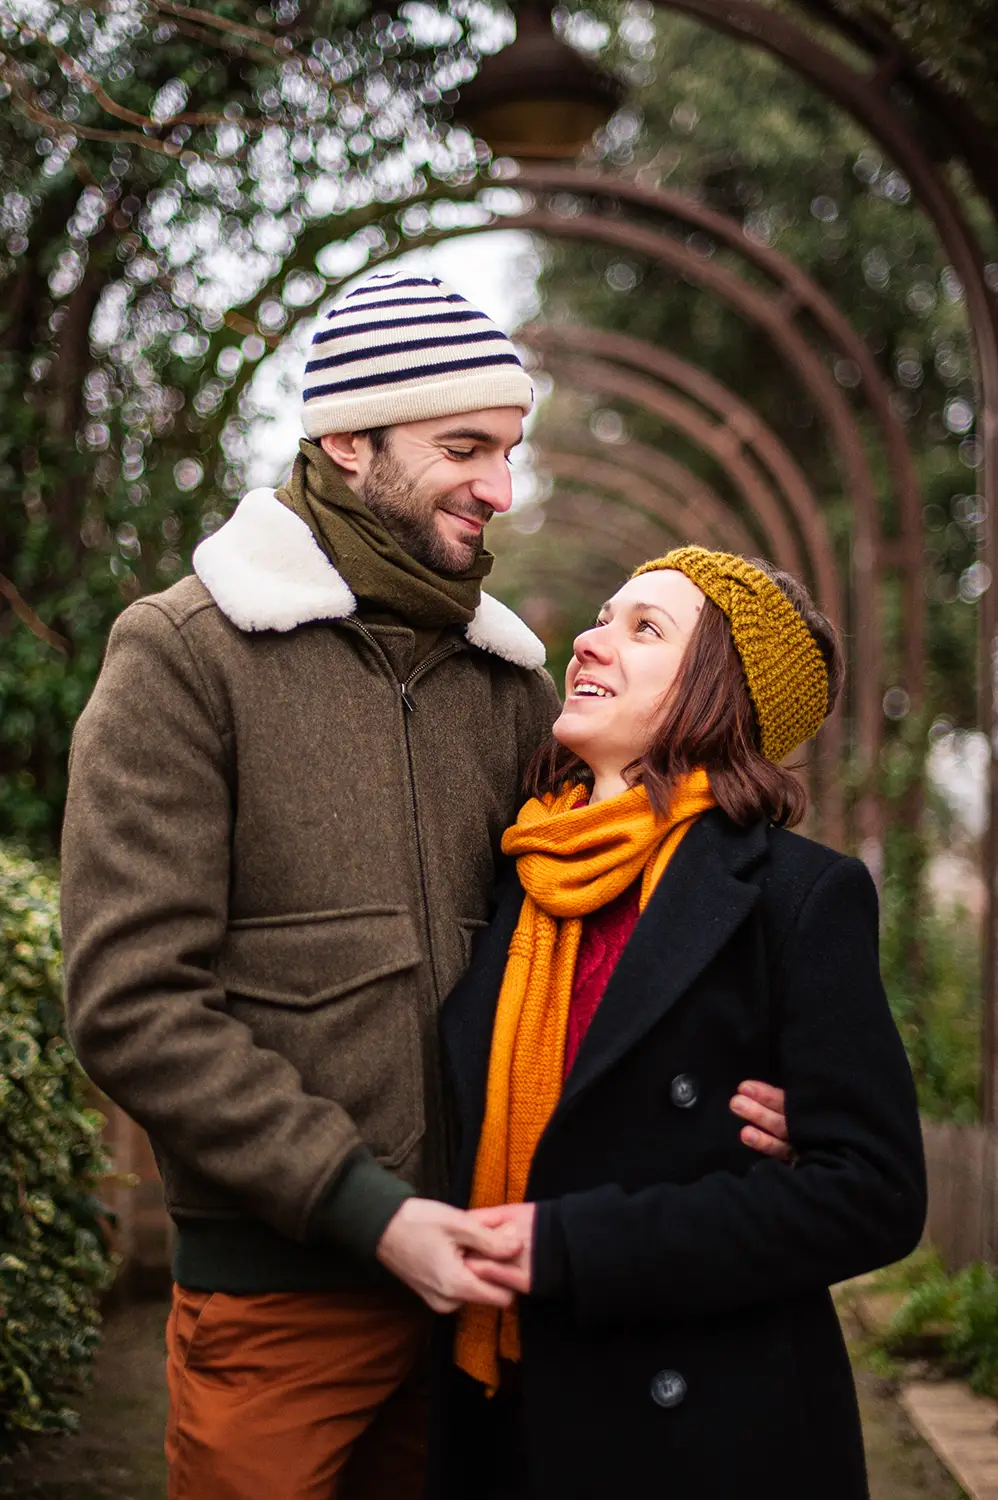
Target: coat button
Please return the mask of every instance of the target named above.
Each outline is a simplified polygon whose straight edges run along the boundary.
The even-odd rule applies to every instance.
[[[670,1098],[673,1105],[678,1108],[685,1109],[689,1108],[695,1104],[699,1097],[699,1087],[696,1079],[691,1074],[680,1074],[673,1079],[670,1086]]]
[[[656,1404],[665,1409],[670,1409],[679,1405],[685,1398],[687,1391],[686,1380],[675,1370],[664,1370],[655,1375],[651,1383],[651,1395]]]

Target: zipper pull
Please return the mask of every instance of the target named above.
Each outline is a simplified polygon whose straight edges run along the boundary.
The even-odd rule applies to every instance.
[[[400,688],[402,701],[405,707],[409,712],[413,712],[416,706],[414,701],[409,693],[407,683],[402,682]]]

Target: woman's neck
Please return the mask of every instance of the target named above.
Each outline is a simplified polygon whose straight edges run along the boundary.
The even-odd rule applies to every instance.
[[[590,806],[594,804],[614,798],[629,790],[629,783],[625,780],[621,770],[599,770],[592,768],[594,779],[593,788],[589,801]]]

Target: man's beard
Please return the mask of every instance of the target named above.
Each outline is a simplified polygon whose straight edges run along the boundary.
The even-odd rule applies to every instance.
[[[387,447],[374,455],[361,491],[363,501],[405,551],[418,562],[435,572],[455,574],[462,573],[474,563],[484,547],[484,534],[470,535],[466,542],[443,539],[437,528],[435,518],[443,503],[440,497],[424,494]],[[446,507],[485,525],[492,516],[492,507],[471,500]]]

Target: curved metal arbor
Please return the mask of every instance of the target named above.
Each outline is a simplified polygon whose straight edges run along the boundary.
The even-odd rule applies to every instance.
[[[653,461],[661,455],[632,440],[613,445],[611,450],[574,435],[571,447],[553,448],[544,443],[535,444],[541,465],[553,478],[584,485],[589,483],[616,491],[622,508],[643,511],[651,519],[668,525],[673,536],[695,540],[703,536],[705,545],[737,552],[752,552],[757,546],[739,518],[703,480],[671,459],[661,470]]]
[[[728,550],[751,553],[758,545],[739,517],[725,503],[717,492],[700,476],[671,456],[636,440],[630,439],[623,443],[613,445],[612,450],[632,472],[650,478],[665,491],[680,497],[701,517]],[[605,456],[607,445],[596,441],[587,433],[572,434],[573,452]]]
[[[916,702],[924,689],[924,605],[920,585],[921,578],[922,488],[906,432],[891,404],[891,389],[867,345],[825,290],[790,258],[746,234],[740,222],[676,191],[605,177],[599,173],[579,169],[519,167],[515,183],[616,199],[664,218],[695,227],[742,256],[773,282],[779,307],[791,321],[806,312],[836,350],[857,368],[860,392],[864,395],[879,430],[896,499],[901,540],[899,549],[881,549],[880,568],[896,563],[900,568],[905,607],[905,685]]]
[[[532,326],[524,330],[524,339],[544,355],[547,365],[565,372],[571,384],[630,401],[689,436],[722,467],[761,524],[773,559],[790,571],[811,581],[820,604],[836,620],[844,619],[844,606],[834,553],[823,513],[806,479],[778,437],[753,409],[704,371],[642,340],[575,325],[553,328]],[[843,751],[843,722],[837,711],[820,731],[818,748],[821,765],[821,824],[825,837],[838,846],[845,842],[845,810],[838,768]],[[621,378],[614,366],[591,354],[616,359],[626,368],[679,388],[699,404],[701,413],[688,401],[654,389],[646,379]],[[877,722],[881,689],[875,676],[859,677],[857,699],[868,698],[859,723]],[[876,827],[876,804],[861,809],[861,827]],[[785,523],[784,505],[798,522],[800,541]],[[608,472],[605,461],[585,460],[591,473]],[[876,747],[865,746],[869,759]]]
[[[539,196],[569,193],[591,210],[561,217],[544,201],[511,216],[491,209],[491,224],[442,227],[411,235],[401,229],[406,205],[363,210],[364,222],[389,226],[382,260],[419,244],[491,227],[535,229],[555,237],[596,240],[660,259],[678,274],[758,323],[804,379],[831,434],[855,509],[854,635],[869,655],[860,671],[881,689],[884,685],[873,625],[879,612],[879,586],[887,569],[898,568],[905,601],[905,685],[916,702],[921,690],[923,655],[919,496],[915,468],[875,362],[835,305],[784,257],[747,239],[738,224],[676,195],[607,175],[570,168],[521,167],[510,186]],[[656,0],[661,5],[767,51],[842,106],[873,136],[911,183],[915,199],[930,218],[965,289],[971,331],[976,343],[982,395],[979,434],[984,458],[981,488],[986,503],[985,557],[994,575],[998,550],[998,310],[986,283],[982,247],[938,165],[928,157],[909,112],[892,99],[892,84],[900,77],[918,100],[941,112],[983,195],[998,210],[998,163],[993,147],[978,134],[965,106],[919,75],[897,46],[888,50],[870,25],[836,16],[822,0],[808,0],[831,28],[871,55],[867,72],[802,29],[791,17],[752,0]],[[826,339],[853,360],[861,374],[861,391],[876,422],[897,499],[899,541],[885,541],[880,533],[873,480],[851,407],[793,319],[804,309]],[[992,760],[987,988],[984,1100],[986,1115],[994,1115],[998,1014],[991,1000],[998,946],[998,753]],[[661,228],[661,224],[695,224],[763,272],[772,293],[720,266],[701,261]],[[986,662],[998,664],[998,596],[992,587],[980,602]],[[883,721],[871,690],[862,697],[860,742],[867,748],[879,744]],[[998,750],[998,671],[986,672],[986,725]],[[269,285],[244,309],[251,314],[278,288]],[[864,813],[864,840],[875,849],[877,831]],[[866,809],[871,808],[875,756],[868,763]],[[312,254],[329,241],[317,227]],[[469,198],[476,188],[452,189],[453,198]],[[623,204],[641,223],[611,212]],[[246,318],[237,333],[258,331]],[[425,198],[448,195],[438,184]],[[305,235],[299,249],[308,255],[310,236]],[[616,380],[639,378],[618,369]]]
[[[980,192],[998,218],[998,156],[993,143],[960,100],[948,95],[913,68],[896,42],[885,48],[882,39],[860,22],[851,22],[823,5],[818,6],[825,24],[870,54],[870,71],[862,73],[836,52],[816,41],[787,15],[750,0],[655,0],[662,8],[677,11],[772,54],[845,108],[874,137],[909,180],[917,201],[933,223],[965,290],[971,338],[976,347],[981,393],[978,432],[983,457],[980,488],[985,504],[984,557],[994,583],[981,598],[982,647],[984,656],[982,718],[992,748],[985,871],[988,900],[982,1041],[982,1114],[990,1122],[998,1115],[998,782],[998,424],[998,305],[987,283],[984,249],[938,165],[931,159],[907,113],[898,108],[891,96],[893,82],[903,74],[906,85],[925,100],[929,112],[940,111]]]

